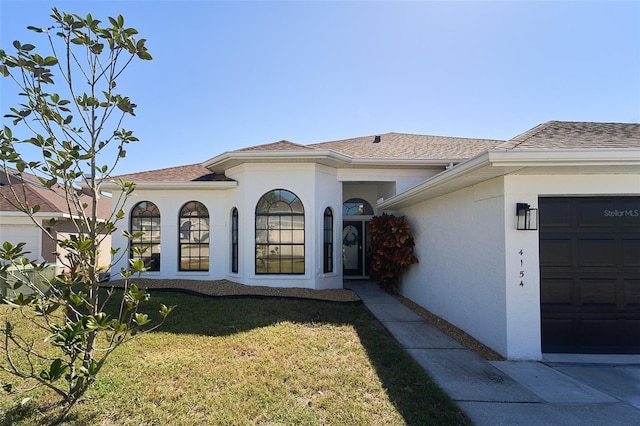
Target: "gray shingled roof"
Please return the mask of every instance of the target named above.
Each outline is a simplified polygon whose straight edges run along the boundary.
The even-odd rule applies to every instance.
[[[200,163],[161,169],[134,173],[116,176],[114,178],[126,181],[141,182],[186,182],[191,181],[195,182],[200,181],[234,181],[223,174],[217,174],[212,172]]]
[[[341,140],[308,145],[314,148],[332,150],[353,158],[408,159],[439,160],[450,160],[459,161],[470,158],[503,142],[498,140],[462,138],[396,133],[379,134],[379,142],[374,144],[375,135]]]
[[[496,147],[498,149],[538,150],[543,149],[583,149],[606,148],[616,149],[623,148],[640,148],[640,124],[636,123],[575,122],[550,121],[535,127]]]
[[[290,151],[313,150],[331,150],[355,159],[394,159],[455,160],[459,161],[470,158],[503,142],[499,140],[478,139],[393,133],[367,136],[305,145],[298,144],[284,140],[278,142],[239,149],[232,152],[261,151]],[[379,142],[373,143],[378,138]]]
[[[297,150],[295,151],[304,150],[312,150],[313,148],[303,145],[284,140],[282,140],[277,142],[242,148],[233,152],[258,151],[278,151]]]
[[[492,149],[506,150],[517,149],[531,149],[614,148],[640,148],[640,124],[567,122],[551,121],[540,125],[508,141],[394,133],[389,133],[304,145],[284,140],[272,143],[242,148],[228,153],[263,152],[291,151],[304,152],[323,151],[330,150],[355,159],[402,160],[406,159],[460,162]],[[202,163],[117,176],[124,180],[140,182],[233,181],[222,174],[211,173]],[[373,143],[378,136],[379,142]]]

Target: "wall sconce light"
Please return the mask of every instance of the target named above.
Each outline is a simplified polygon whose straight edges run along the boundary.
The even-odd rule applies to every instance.
[[[517,216],[516,229],[519,230],[537,230],[538,220],[538,208],[531,208],[529,204],[523,203],[516,203],[516,218]]]

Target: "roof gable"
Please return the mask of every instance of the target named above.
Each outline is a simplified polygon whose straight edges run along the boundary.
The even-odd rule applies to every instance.
[[[265,144],[239,149],[233,152],[258,151],[276,151],[307,150],[314,149],[311,147],[284,140],[281,141]]]

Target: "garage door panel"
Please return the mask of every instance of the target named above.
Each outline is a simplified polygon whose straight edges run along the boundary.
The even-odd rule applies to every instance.
[[[612,208],[612,203],[607,200],[596,201],[590,198],[586,198],[577,202],[577,224],[578,228],[597,228],[601,230],[612,229],[616,228],[616,224],[613,220],[603,221],[604,212]]]
[[[581,327],[582,329],[580,335],[582,338],[582,345],[587,346],[616,346],[620,345],[621,339],[617,320],[593,319],[586,319],[581,321]]]
[[[552,228],[556,227],[561,228],[565,228],[572,225],[571,220],[573,216],[571,211],[566,208],[566,204],[560,200],[557,202],[551,199],[546,203],[544,211],[540,210],[539,212],[540,216],[540,223],[544,220],[545,226]]]
[[[577,244],[578,266],[583,267],[589,267],[593,266],[604,267],[616,267],[616,259],[615,250],[611,250],[615,245],[615,239],[609,238],[587,239],[582,238],[577,240]]]
[[[635,311],[640,311],[640,279],[628,279],[623,282],[624,294],[624,305],[625,309]]]
[[[577,299],[582,310],[586,311],[601,310],[613,311],[617,309],[616,282],[615,280],[600,279],[596,278],[594,279],[584,279],[579,281],[580,294]]]
[[[558,309],[565,311],[570,308],[571,305],[574,298],[573,293],[574,281],[572,278],[566,279],[559,278],[557,279],[552,279],[548,280],[548,284],[541,289],[541,303],[546,305],[547,309]]]
[[[547,322],[545,327],[542,331],[542,338],[546,345],[557,347],[566,346],[568,341],[573,345],[573,339],[576,334],[574,330],[574,321],[571,319],[554,319]]]
[[[560,239],[549,239],[545,245],[544,250],[540,250],[540,264],[549,267],[553,266],[568,267],[572,265],[573,258],[572,253],[572,241],[568,238],[564,238]]]
[[[626,346],[628,346],[636,348],[640,348],[640,319],[634,320],[635,319],[630,319],[624,321],[624,335],[626,339]]]
[[[539,201],[540,275],[541,288],[542,350],[548,352],[623,353],[640,353],[640,213],[640,197],[541,197]],[[554,219],[551,224],[546,223],[547,219]]]
[[[622,242],[622,254],[623,266],[628,267],[640,267],[640,239],[624,239]]]

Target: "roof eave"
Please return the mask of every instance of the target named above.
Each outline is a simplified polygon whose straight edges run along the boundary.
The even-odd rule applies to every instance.
[[[624,148],[622,149],[599,149],[559,150],[555,149],[533,150],[489,150],[440,173],[425,181],[405,191],[379,203],[377,207],[382,210],[402,208],[420,202],[475,184],[497,177],[515,173],[520,170],[543,167],[547,168],[603,166],[640,166],[640,148]]]
[[[338,166],[347,164],[351,161],[350,157],[343,155],[331,150],[315,150],[283,151],[275,150],[273,151],[236,151],[226,152],[222,154],[204,162],[203,165],[210,170],[216,173],[223,173],[230,168],[246,162],[259,163],[270,162],[312,162],[339,167]]]

